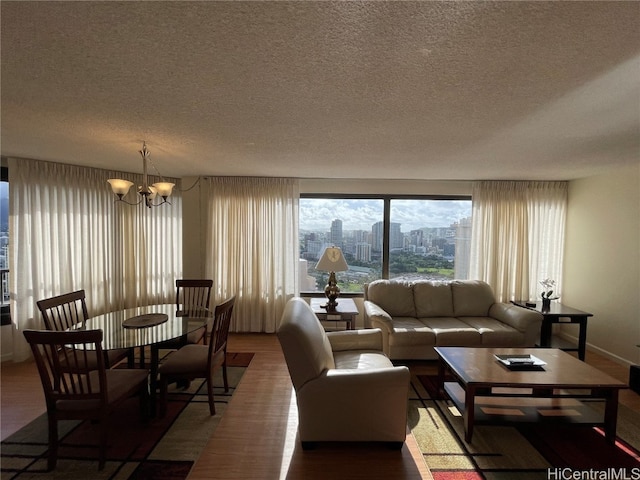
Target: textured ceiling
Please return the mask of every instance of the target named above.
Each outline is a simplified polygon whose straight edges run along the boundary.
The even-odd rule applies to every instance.
[[[603,173],[614,165],[640,164],[640,2],[308,2],[151,2],[15,2],[1,1],[1,154],[139,172],[142,164],[137,152],[145,139],[155,166],[166,176],[209,175],[285,176],[318,178],[461,179],[571,179]]]

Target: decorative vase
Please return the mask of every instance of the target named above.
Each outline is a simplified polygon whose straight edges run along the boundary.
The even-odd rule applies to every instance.
[[[551,299],[549,298],[542,298],[542,309],[545,310],[549,310],[550,306]]]

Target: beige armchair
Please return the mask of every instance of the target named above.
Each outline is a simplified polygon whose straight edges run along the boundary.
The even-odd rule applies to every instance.
[[[293,298],[286,306],[277,334],[283,350],[297,399],[299,422],[299,435],[303,449],[312,448],[318,441],[376,441],[389,442],[394,448],[401,448],[406,438],[407,404],[410,376],[408,367],[395,367],[382,351],[382,335],[379,329],[356,330],[326,333],[307,302],[300,298]]]

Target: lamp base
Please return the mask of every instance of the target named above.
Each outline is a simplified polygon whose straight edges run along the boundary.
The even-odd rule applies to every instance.
[[[327,310],[328,311],[335,311],[337,308],[338,303],[337,301],[332,303],[330,302],[325,303],[327,304],[320,305],[320,307]]]
[[[338,304],[337,299],[340,293],[340,290],[337,284],[335,272],[331,271],[329,276],[328,283],[325,287],[324,291],[328,301],[325,305],[322,305],[322,308],[329,310],[335,310]]]

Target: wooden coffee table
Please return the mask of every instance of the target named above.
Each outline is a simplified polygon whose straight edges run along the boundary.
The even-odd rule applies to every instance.
[[[628,386],[624,383],[579,360],[571,355],[558,349],[435,347],[439,360],[438,374],[441,390],[447,394],[463,414],[466,442],[471,443],[474,425],[481,424],[538,423],[552,423],[557,422],[586,425],[602,425],[608,442],[615,442],[619,390]],[[547,363],[541,370],[511,370],[496,359],[494,354],[505,354],[514,355],[531,354]],[[456,382],[445,382],[445,376],[448,370],[455,378]],[[604,415],[594,404],[604,402]]]

